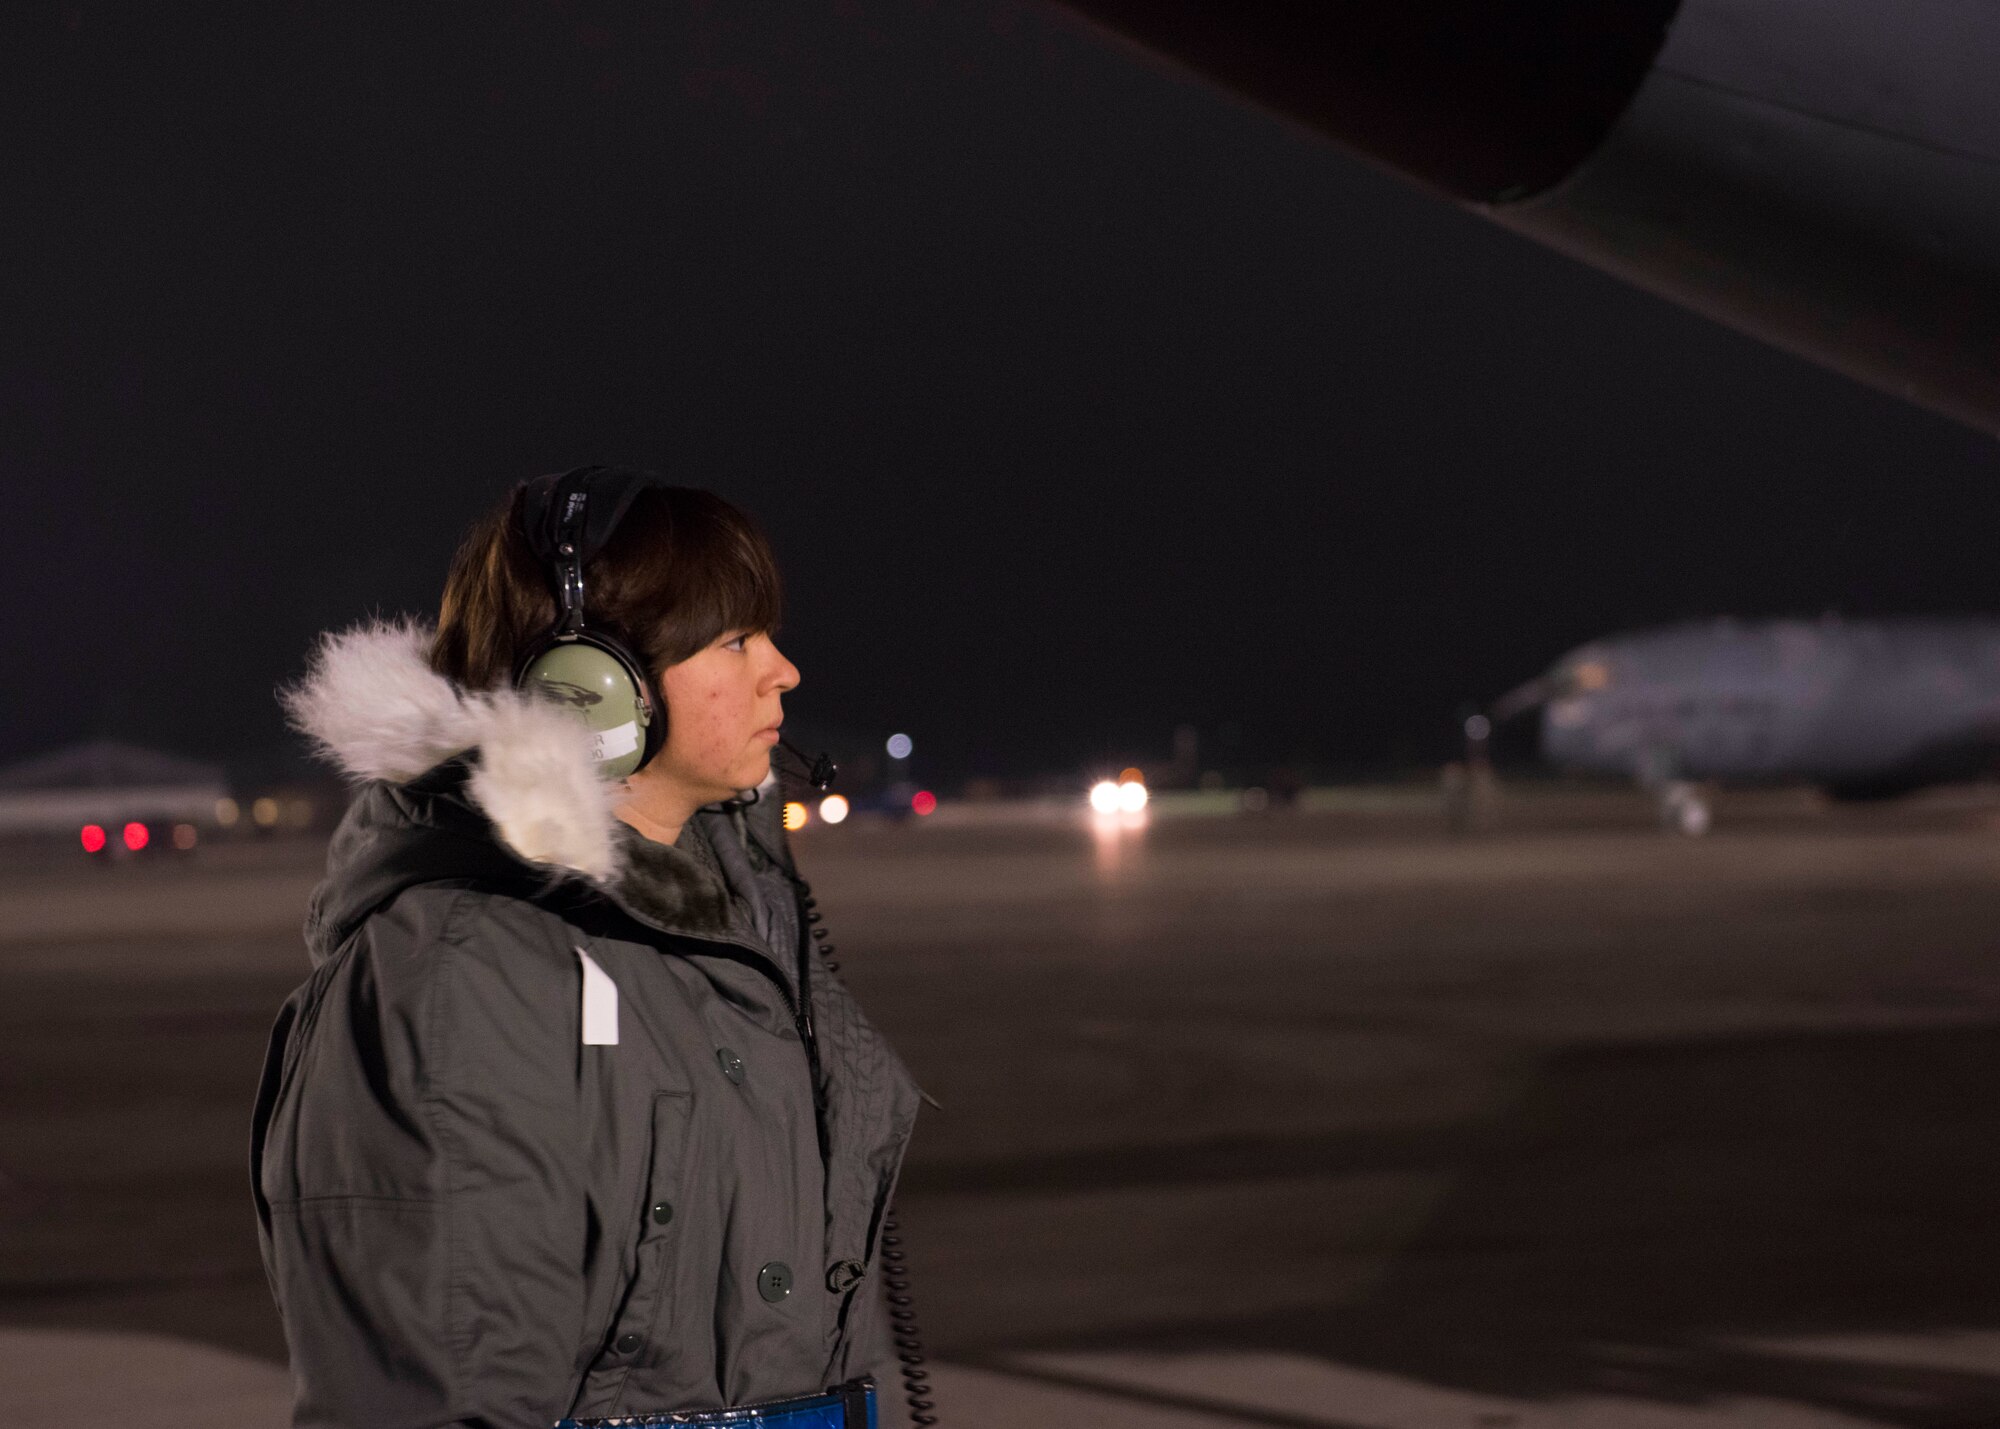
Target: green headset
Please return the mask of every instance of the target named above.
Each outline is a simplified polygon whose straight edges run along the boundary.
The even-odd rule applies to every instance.
[[[599,774],[608,779],[622,779],[642,769],[661,750],[665,735],[664,706],[652,675],[619,630],[585,620],[584,565],[602,550],[633,502],[644,490],[664,484],[656,474],[632,469],[592,466],[537,478],[525,484],[518,506],[519,519],[530,546],[549,574],[560,612],[554,625],[526,649],[515,669],[514,684],[519,689],[549,698],[573,712],[593,733],[593,757]]]

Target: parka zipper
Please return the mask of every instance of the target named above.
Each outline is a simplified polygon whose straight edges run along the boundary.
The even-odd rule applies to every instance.
[[[812,1018],[811,957],[811,942],[803,908],[795,904],[796,920],[798,924],[797,968],[800,992],[797,1024],[806,1050],[814,1100],[816,1127],[823,1164],[831,1165],[830,1146],[822,1095],[822,1073]]]

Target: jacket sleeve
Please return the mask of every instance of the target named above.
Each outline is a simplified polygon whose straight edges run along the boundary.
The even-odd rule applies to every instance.
[[[529,921],[491,918],[481,896],[413,889],[373,916],[287,1007],[274,1036],[252,1144],[266,1267],[283,1316],[297,1392],[293,1423],[300,1429],[548,1429],[567,1409],[583,1335],[587,1208],[576,1090],[576,975]]]

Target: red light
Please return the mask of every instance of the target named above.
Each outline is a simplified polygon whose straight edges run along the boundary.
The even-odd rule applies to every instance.
[[[137,852],[145,848],[149,840],[149,832],[143,823],[130,822],[122,829],[122,840],[129,851]]]
[[[94,824],[84,825],[80,834],[82,846],[87,853],[94,854],[101,852],[106,847],[107,837],[104,827]]]
[[[911,808],[918,816],[928,816],[936,810],[938,801],[935,795],[927,790],[920,790],[913,797],[911,801]]]

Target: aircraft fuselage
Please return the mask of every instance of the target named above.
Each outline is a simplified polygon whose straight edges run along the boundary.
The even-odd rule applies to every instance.
[[[1542,755],[1555,767],[1634,778],[1649,785],[1688,779],[1732,783],[1811,783],[1856,796],[1891,793],[1986,773],[2000,754],[2000,620],[1816,621],[1723,622],[1673,627],[1593,642],[1563,657],[1543,680]]]

